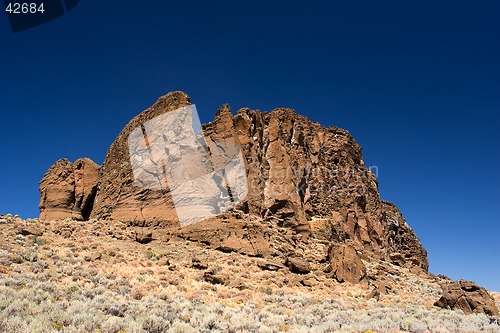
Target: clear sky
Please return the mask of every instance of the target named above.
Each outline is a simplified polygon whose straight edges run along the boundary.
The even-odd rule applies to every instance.
[[[432,273],[472,280],[492,290],[500,291],[500,230],[499,226],[500,178],[499,128],[500,119],[500,1],[271,1],[80,1],[79,5],[62,17],[32,29],[16,33],[11,32],[5,13],[0,13],[0,146],[3,157],[0,166],[0,213],[17,213],[24,218],[38,216],[38,183],[47,169],[59,158],[89,157],[102,164],[107,149],[124,125],[134,116],[155,102],[156,98],[172,90],[186,91],[197,106],[202,122],[211,121],[219,105],[228,102],[235,111],[243,106],[265,111],[287,106],[326,126],[334,125],[349,130],[363,148],[365,164],[378,167],[381,197],[397,204],[427,249]]]

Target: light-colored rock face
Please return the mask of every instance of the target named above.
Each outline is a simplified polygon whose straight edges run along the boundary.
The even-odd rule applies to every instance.
[[[138,185],[134,176],[129,151],[129,144],[128,139],[130,134],[139,127],[148,121],[168,112],[187,106],[191,104],[188,96],[181,92],[174,92],[162,97],[151,107],[132,119],[121,132],[108,150],[101,172],[99,188],[91,215],[92,218],[109,218],[117,220],[130,221],[140,225],[161,226],[178,225],[177,215],[169,188],[165,187],[160,189],[150,189]],[[174,151],[171,157],[175,158]]]
[[[55,220],[67,218],[72,218],[80,220],[88,219],[91,211],[97,188],[99,170],[99,166],[91,160],[87,158],[82,158],[72,163],[66,159],[58,160],[46,173],[39,186],[40,194],[40,218],[44,220]]]
[[[246,196],[247,190],[246,171],[241,150],[234,140],[226,137],[207,143],[203,134],[195,106],[191,105],[162,114],[136,127],[128,137],[129,152],[135,183],[139,188],[150,190],[168,190],[172,198],[173,203],[180,225],[184,226],[201,221],[225,211],[241,201]]]
[[[100,186],[92,216],[99,218],[108,218],[129,221],[137,225],[158,226],[186,226],[214,216],[231,208],[246,196],[247,188],[245,164],[237,140],[231,137],[232,119],[229,112],[229,119],[231,123],[227,129],[221,132],[223,136],[206,140],[194,106],[190,104],[189,97],[182,92],[173,92],[163,97],[153,106],[136,117],[125,127],[108,151],[102,170]]]

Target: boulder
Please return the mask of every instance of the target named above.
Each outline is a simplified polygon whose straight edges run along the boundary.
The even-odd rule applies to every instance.
[[[478,313],[484,313],[491,316],[499,316],[499,312],[493,298],[485,289],[470,281],[460,280],[441,284],[443,294],[440,299],[433,305],[443,308],[452,309],[461,309],[465,314]]]
[[[205,281],[212,284],[216,284],[227,285],[231,282],[232,278],[226,273],[215,270],[209,270],[204,272],[203,277],[204,281]]]
[[[293,256],[291,256],[286,259],[286,264],[290,269],[292,272],[302,274],[306,274],[308,273],[312,270],[308,261],[302,258]]]
[[[343,245],[333,246],[329,251],[329,258],[332,276],[339,282],[349,282],[355,284],[359,283],[366,277],[366,268],[356,251],[352,246],[347,245]]]
[[[18,233],[25,236],[31,235],[36,236],[38,237],[43,235],[44,231],[41,229],[35,226],[25,226],[19,228]]]
[[[278,263],[267,260],[263,260],[265,261],[259,261],[257,262],[257,266],[263,270],[273,271],[277,271],[281,269],[285,269],[287,267],[283,265]]]
[[[198,257],[194,257],[193,259],[192,257],[192,262],[191,267],[197,269],[204,270],[208,268],[208,263],[206,258]]]
[[[84,260],[90,262],[95,261],[101,259],[102,255],[100,252],[93,252],[84,256]]]
[[[153,240],[152,233],[153,232],[144,232],[140,231],[135,233],[135,239],[138,243],[145,244],[146,244],[152,241]]]

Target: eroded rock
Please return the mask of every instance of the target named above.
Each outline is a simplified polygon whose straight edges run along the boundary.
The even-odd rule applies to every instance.
[[[140,242],[138,243],[145,244],[149,243],[153,240],[153,236],[152,232],[144,231],[136,231],[135,236],[135,241]]]
[[[358,252],[364,256],[387,261],[418,273],[425,273],[428,268],[427,253],[395,205],[380,199],[376,174],[363,163],[361,148],[348,131],[335,127],[325,127],[298,114],[293,109],[279,108],[267,113],[245,108],[240,110],[233,117],[229,105],[223,105],[217,112],[214,121],[202,126],[206,152],[201,154],[192,136],[184,135],[187,127],[194,126],[186,119],[162,117],[170,112],[191,106],[187,94],[176,91],[161,97],[155,104],[132,119],[119,134],[109,149],[99,175],[99,185],[94,201],[92,196],[95,182],[90,163],[72,164],[66,160],[58,161],[47,173],[40,185],[41,197],[41,218],[48,219],[69,217],[120,220],[130,225],[171,232],[185,238],[203,242],[223,251],[234,251],[254,255],[273,252],[273,248],[282,249],[281,254],[285,257],[290,255],[295,245],[282,238],[287,244],[269,244],[273,232],[267,229],[272,225],[288,229],[292,233],[337,246],[349,242],[349,248],[338,255],[352,259],[358,269],[353,275],[344,265],[338,266],[340,280],[360,280],[362,273],[362,267],[354,254]],[[214,187],[217,176],[203,177],[206,172],[222,167],[241,150],[247,179],[245,189],[237,193],[231,193],[231,197],[242,198],[228,218],[219,214],[226,209],[220,205],[224,189]],[[162,174],[146,169],[133,168],[144,161],[151,167],[165,166]],[[186,218],[212,217],[189,226],[181,222],[180,215]],[[181,141],[178,147],[164,146],[173,138]],[[149,134],[153,118],[162,124]],[[142,146],[129,140],[131,136],[143,140]],[[158,161],[156,151],[162,149],[166,154]],[[178,170],[177,165],[189,166]]]
[[[349,282],[354,284],[359,283],[366,277],[366,268],[356,251],[352,246],[346,245],[337,245],[339,246],[334,246],[330,249],[329,254],[330,263],[332,276],[339,282]]]
[[[100,184],[99,188],[91,215],[92,218],[103,219],[108,218],[118,220],[134,222],[137,226],[155,226],[160,225],[165,226],[176,224],[177,220],[175,209],[168,188],[153,190],[142,187],[137,184],[134,177],[129,153],[128,138],[133,131],[148,121],[167,112],[172,111],[190,104],[189,96],[181,92],[172,92],[160,98],[155,104],[132,119],[124,128],[109,148],[104,162],[101,169]]]
[[[256,221],[240,219],[230,213],[226,213],[218,217],[213,218],[187,226],[173,232],[176,235],[185,239],[205,244],[213,248],[226,252],[237,252],[248,255],[262,257],[274,253],[269,243],[269,229],[265,224]]]
[[[33,226],[27,226],[25,227],[21,227],[18,232],[20,234],[26,236],[31,235],[36,236],[38,237],[43,235],[44,231],[41,229],[37,227]]]
[[[492,297],[485,289],[470,281],[460,280],[452,282],[441,284],[443,291],[443,295],[434,305],[442,308],[453,309],[461,309],[465,314],[478,313],[484,313],[491,316],[498,316],[499,312]]]
[[[289,256],[286,261],[286,265],[289,267],[292,272],[302,274],[306,274],[308,273],[312,270],[308,261],[302,258],[294,256]]]
[[[44,176],[40,183],[39,189],[40,193],[40,219],[45,220],[56,220],[70,218],[81,220],[87,220],[92,209],[97,188],[99,171],[99,166],[88,158],[82,158],[72,163],[67,159],[61,159],[51,166]]]

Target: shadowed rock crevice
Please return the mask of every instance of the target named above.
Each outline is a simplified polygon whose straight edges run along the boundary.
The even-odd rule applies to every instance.
[[[97,192],[97,183],[91,190],[91,192],[85,202],[82,208],[81,212],[83,220],[88,221],[90,217],[93,207],[95,199]]]

